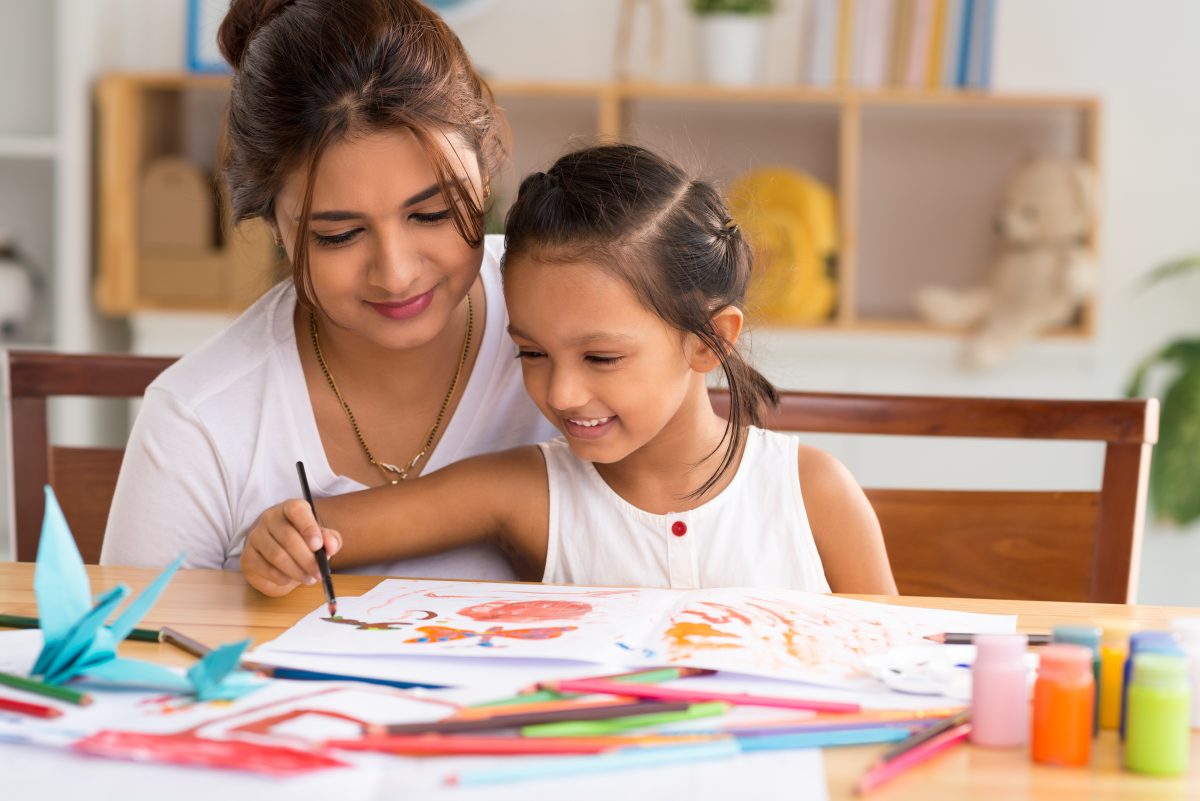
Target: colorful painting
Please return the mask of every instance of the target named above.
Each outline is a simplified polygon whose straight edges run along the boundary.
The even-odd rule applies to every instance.
[[[345,618],[327,618],[318,609],[278,639],[263,646],[263,650],[346,656],[419,655],[553,659],[635,667],[667,664],[697,667],[840,686],[860,684],[866,673],[865,657],[921,642],[925,635],[945,631],[1013,631],[1016,618],[886,605],[787,590],[731,589],[684,591],[429,581],[394,579],[383,581],[363,597],[342,599]]]

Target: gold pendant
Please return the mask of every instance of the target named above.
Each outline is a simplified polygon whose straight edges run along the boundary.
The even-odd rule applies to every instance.
[[[392,479],[390,483],[395,484],[402,480],[407,479],[407,471],[389,463],[381,462],[375,462],[381,469],[399,476],[399,479]]]

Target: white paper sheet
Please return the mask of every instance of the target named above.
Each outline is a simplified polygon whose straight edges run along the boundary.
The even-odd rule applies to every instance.
[[[532,658],[570,660],[628,667],[665,664],[708,668],[752,675],[855,688],[869,675],[864,657],[922,643],[924,635],[947,631],[1014,632],[1016,616],[984,615],[865,602],[787,590],[719,589],[684,592],[665,590],[614,590],[586,587],[545,587],[390,579],[360,598],[344,600],[345,614],[341,620],[329,619],[320,608],[255,653],[282,652],[335,655],[494,657],[495,661]]]

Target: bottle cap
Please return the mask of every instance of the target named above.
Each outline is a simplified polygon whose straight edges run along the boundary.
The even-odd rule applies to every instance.
[[[975,664],[1005,664],[1012,663],[1023,666],[1025,653],[1028,646],[1028,637],[1023,634],[980,634],[975,636],[974,641],[976,649]]]
[[[1098,652],[1102,632],[1099,627],[1091,626],[1058,626],[1053,628],[1053,639],[1055,643],[1064,643],[1085,646]]]
[[[1148,685],[1162,687],[1180,684],[1188,685],[1188,659],[1184,655],[1163,653],[1139,653],[1133,660],[1132,681],[1140,685]]]
[[[1070,644],[1051,644],[1040,649],[1038,675],[1045,678],[1071,681],[1091,676],[1093,656],[1091,649],[1085,646]]]
[[[1102,640],[1102,645],[1110,647],[1121,647],[1128,648],[1130,636],[1137,629],[1133,621],[1107,621],[1103,627]]]
[[[1186,646],[1200,646],[1200,617],[1187,617],[1183,618],[1174,618],[1170,622],[1171,629],[1180,643]]]
[[[1181,653],[1178,642],[1172,633],[1164,631],[1139,631],[1131,634],[1129,648],[1131,654],[1143,652],[1158,652]]]

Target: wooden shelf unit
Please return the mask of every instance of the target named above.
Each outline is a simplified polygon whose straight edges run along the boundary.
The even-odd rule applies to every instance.
[[[1100,102],[1092,96],[1004,95],[980,92],[831,89],[785,86],[729,88],[700,84],[610,83],[561,83],[497,80],[489,83],[513,130],[513,159],[497,186],[501,202],[510,201],[521,174],[547,166],[562,151],[583,142],[619,139],[646,144],[725,185],[755,166],[785,166],[803,170],[832,186],[839,208],[838,306],[831,320],[812,327],[829,330],[941,334],[956,332],[923,323],[910,308],[911,292],[929,280],[960,286],[983,281],[994,253],[991,222],[1006,177],[1025,155],[1039,151],[1084,158],[1099,169]],[[125,285],[137,260],[136,235],[128,216],[137,199],[122,200],[111,186],[135,187],[146,144],[132,132],[140,125],[137,98],[148,93],[228,92],[227,77],[167,74],[110,75],[101,83],[101,260],[98,293],[106,310],[119,313],[146,307],[135,291],[107,292],[104,286]],[[1094,327],[1090,304],[1075,323],[1052,335],[1089,338]],[[105,111],[118,97],[125,106],[119,115]]]

